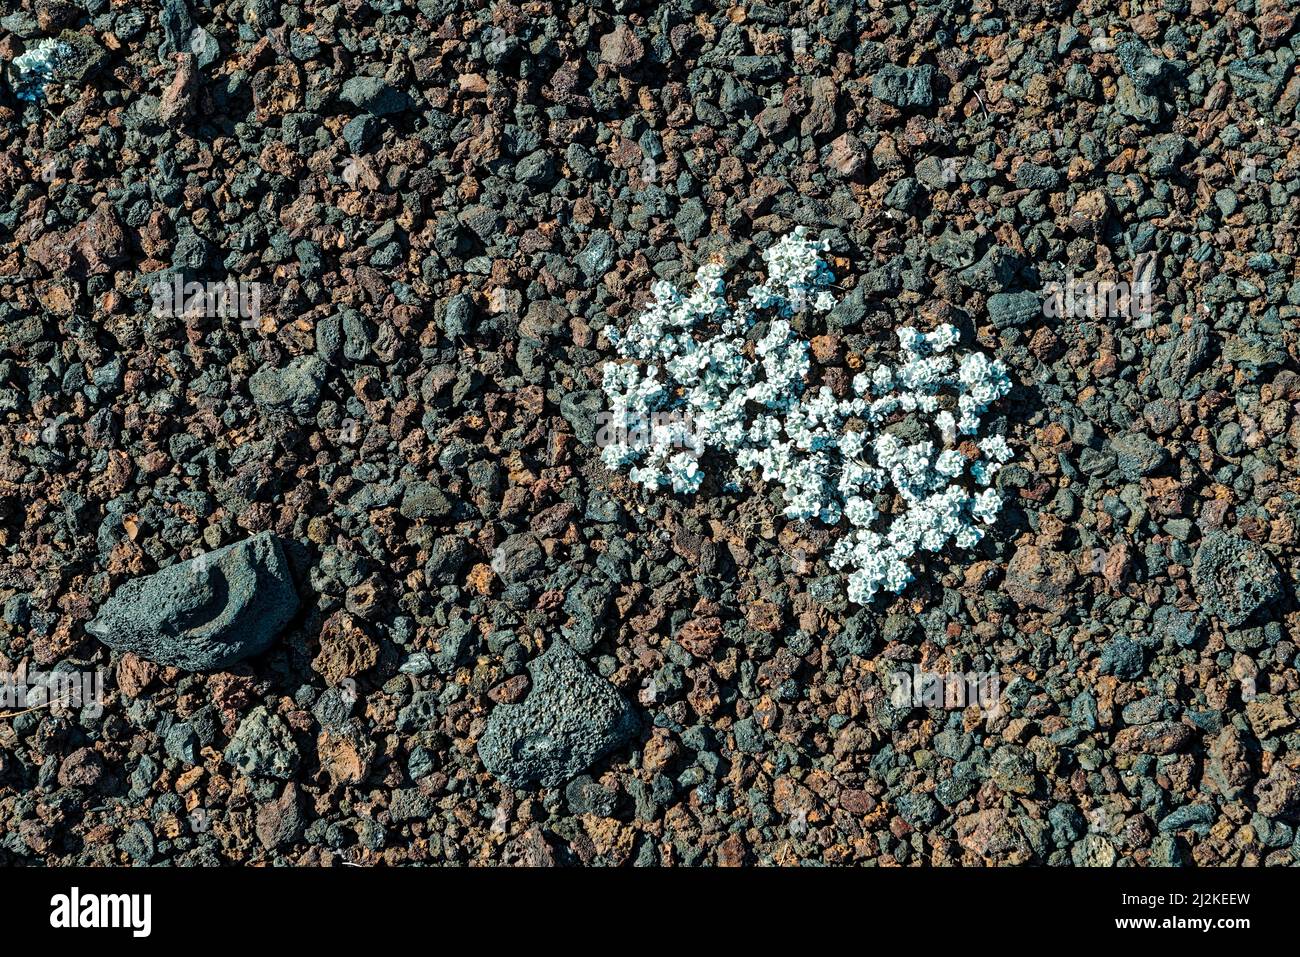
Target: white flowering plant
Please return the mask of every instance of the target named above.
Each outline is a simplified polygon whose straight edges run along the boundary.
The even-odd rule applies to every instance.
[[[54,80],[61,64],[71,51],[67,43],[53,39],[45,39],[14,59],[12,63],[14,91],[19,100],[38,101],[43,94],[46,85]]]
[[[925,334],[907,326],[898,330],[899,362],[856,375],[850,398],[838,399],[829,387],[808,388],[809,343],[792,330],[791,319],[806,311],[827,312],[836,303],[828,288],[833,277],[821,254],[827,248],[799,227],[763,253],[768,278],[734,304],[727,299],[721,266],[710,264],[697,269],[695,289],[687,296],[663,280],[653,286],[653,298],[626,331],[606,330],[621,359],[605,364],[602,382],[617,438],[602,449],[602,461],[647,488],[691,494],[701,488],[707,462],[728,457],[735,465],[732,483],[752,474],[781,487],[785,518],[846,527],[827,559],[833,568],[847,571],[847,596],[858,605],[870,602],[880,591],[900,593],[914,577],[909,561],[917,553],[975,546],[998,514],[1002,501],[992,481],[1013,453],[1001,435],[972,440],[987,408],[1011,389],[1005,365],[978,352],[955,355],[960,332],[946,323]],[[910,412],[929,422],[930,438],[908,443],[885,429]],[[880,511],[892,490],[903,505],[890,516]]]

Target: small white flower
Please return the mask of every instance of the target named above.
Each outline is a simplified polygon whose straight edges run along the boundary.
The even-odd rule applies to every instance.
[[[966,463],[965,457],[959,452],[951,448],[940,453],[935,462],[935,470],[947,478],[957,478],[963,473]]]

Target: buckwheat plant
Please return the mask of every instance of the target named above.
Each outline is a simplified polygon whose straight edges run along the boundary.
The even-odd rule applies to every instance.
[[[610,469],[627,469],[630,480],[651,489],[670,486],[675,493],[692,494],[702,485],[705,463],[719,459],[734,461],[733,483],[753,474],[780,487],[788,520],[811,519],[846,530],[829,555],[830,566],[847,571],[847,595],[855,603],[866,604],[881,590],[898,593],[914,578],[910,561],[917,553],[975,546],[997,516],[1002,502],[992,480],[1013,454],[1001,435],[972,439],[988,406],[1010,390],[1004,364],[976,351],[957,356],[958,330],[946,324],[924,334],[909,326],[898,329],[899,363],[856,375],[850,399],[837,399],[828,386],[808,389],[809,344],[792,331],[790,319],[805,311],[826,312],[834,305],[824,243],[810,240],[801,226],[763,253],[768,278],[733,304],[727,299],[721,266],[709,264],[697,269],[695,290],[685,296],[664,280],[654,284],[652,300],[624,333],[606,330],[622,361],[607,362],[602,377],[615,439],[604,445],[601,458]],[[908,444],[884,428],[910,412],[928,423],[929,438]],[[881,514],[895,497],[903,504],[892,514]]]
[[[52,39],[45,39],[14,59],[12,63],[14,93],[20,100],[35,101],[42,97],[46,85],[53,80],[60,64],[69,52],[68,44]]]

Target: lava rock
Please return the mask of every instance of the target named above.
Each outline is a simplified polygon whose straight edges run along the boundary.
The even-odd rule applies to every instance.
[[[527,665],[533,687],[521,704],[495,706],[477,748],[486,768],[510,787],[537,785],[554,788],[570,780],[605,755],[628,742],[640,727],[637,715],[611,684],[592,673],[565,641],[556,638],[548,649]]]
[[[1036,317],[1042,317],[1043,305],[1036,293],[1026,291],[1010,293],[997,293],[990,296],[987,303],[987,308],[990,320],[996,328],[1021,327],[1029,323]],[[973,262],[973,248],[970,255]]]
[[[610,270],[613,264],[615,256],[615,248],[613,240],[608,233],[603,231],[594,234],[585,247],[576,257],[576,262],[586,277],[589,285],[593,285]]]
[[[381,122],[372,114],[362,114],[355,117],[344,126],[342,133],[344,140],[347,144],[351,153],[355,155],[361,155],[378,134]]]
[[[1300,776],[1293,770],[1280,763],[1275,762],[1267,777],[1261,779],[1255,786],[1254,791],[1257,801],[1257,808],[1261,814],[1269,816],[1281,816],[1293,814],[1300,809]]]
[[[1070,588],[1077,578],[1077,571],[1067,555],[1032,545],[1020,547],[1012,557],[1007,569],[1005,586],[1007,594],[1020,605],[1062,612],[1068,606]]]
[[[494,552],[492,566],[494,571],[508,584],[522,583],[529,580],[535,571],[544,564],[545,558],[543,551],[535,536],[529,532],[522,532],[507,537]]]
[[[1267,552],[1259,545],[1238,536],[1217,531],[1208,536],[1197,551],[1192,567],[1192,582],[1198,596],[1205,608],[1229,626],[1238,627],[1250,620],[1257,612],[1275,605],[1282,599],[1283,587],[1281,577]],[[1273,607],[1274,618],[1281,610]]]
[[[867,160],[867,152],[860,139],[851,133],[844,133],[831,143],[827,156],[826,164],[844,178],[850,178],[856,175],[865,167]]]
[[[1104,674],[1112,674],[1124,680],[1133,681],[1142,675],[1145,665],[1144,654],[1141,646],[1126,636],[1118,635],[1107,642],[1099,661],[1099,671]]]
[[[562,416],[574,430],[574,434],[581,443],[589,446],[595,442],[599,420],[605,408],[605,398],[602,392],[594,389],[565,394],[560,403],[560,411]]]
[[[300,838],[303,828],[303,817],[298,788],[292,782],[286,785],[280,797],[276,800],[265,802],[258,807],[255,827],[258,839],[265,848],[271,849],[291,845]]]
[[[386,116],[409,110],[413,105],[409,96],[403,92],[394,88],[379,78],[369,77],[352,77],[343,83],[339,97],[345,102],[376,116]]]
[[[1156,610],[1153,620],[1158,638],[1168,636],[1180,647],[1190,647],[1196,644],[1204,632],[1204,624],[1200,616],[1193,612],[1183,612],[1169,606],[1162,606]]]
[[[903,68],[890,64],[884,66],[872,77],[871,94],[889,104],[902,108],[931,106],[934,101],[932,86],[935,72],[934,67],[928,64]]]
[[[289,728],[283,719],[263,706],[258,706],[243,719],[225,750],[223,757],[226,762],[236,767],[248,777],[262,777],[290,779],[300,763],[300,754]]]
[[[1125,478],[1133,481],[1156,472],[1169,461],[1169,453],[1165,448],[1145,434],[1134,432],[1117,436],[1111,440],[1111,447],[1115,454],[1118,469]]]
[[[317,406],[326,373],[325,363],[317,354],[311,354],[296,358],[283,368],[263,367],[249,378],[249,390],[258,405],[274,411],[287,411],[298,417],[303,417],[313,412]]]
[[[192,671],[221,669],[265,650],[296,613],[299,602],[280,541],[268,532],[124,583],[85,629],[113,649],[130,652],[151,661]]]
[[[451,298],[447,303],[443,315],[443,333],[449,337],[462,337],[470,334],[474,327],[474,313],[472,301],[469,296],[461,294]]]
[[[897,803],[900,816],[910,825],[917,828],[926,828],[935,824],[944,816],[942,809],[938,803],[930,794],[922,792],[901,795]]]
[[[1186,747],[1193,739],[1194,735],[1192,729],[1184,724],[1172,721],[1164,721],[1124,728],[1115,736],[1114,747],[1116,752],[1122,754],[1137,753],[1161,755],[1170,754]]]
[[[610,66],[619,72],[630,72],[640,63],[645,54],[644,46],[632,28],[627,23],[620,23],[611,32],[601,37],[599,43],[599,54],[601,62]]]
[[[418,482],[407,486],[399,508],[400,515],[411,521],[426,519],[438,520],[450,515],[453,507],[451,502],[436,484],[428,482]]]

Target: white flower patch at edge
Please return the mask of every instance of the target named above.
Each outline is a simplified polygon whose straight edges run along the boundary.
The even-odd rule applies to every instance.
[[[809,343],[792,332],[790,318],[806,310],[825,312],[835,304],[826,287],[833,277],[820,256],[826,244],[808,240],[800,227],[763,253],[769,277],[733,306],[727,299],[720,265],[701,266],[689,297],[662,280],[653,286],[653,299],[625,333],[606,330],[623,361],[607,362],[602,379],[616,434],[639,436],[635,442],[617,441],[602,450],[603,461],[648,488],[671,487],[675,493],[695,493],[703,482],[702,457],[709,452],[726,453],[737,463],[733,480],[755,471],[782,489],[786,517],[848,526],[828,557],[832,568],[846,569],[849,600],[865,605],[882,589],[898,593],[914,578],[908,561],[917,553],[975,546],[1002,506],[992,479],[1013,454],[1001,435],[980,439],[973,459],[956,448],[962,437],[976,434],[985,409],[1011,389],[1005,365],[979,352],[953,355],[960,333],[949,324],[924,334],[908,326],[897,331],[901,361],[854,377],[853,398],[838,401],[827,386],[808,391]],[[907,444],[882,429],[896,412],[928,414],[933,439]],[[879,515],[874,498],[892,489],[905,504],[900,514]],[[769,322],[750,359],[745,353],[746,333],[762,317]]]

